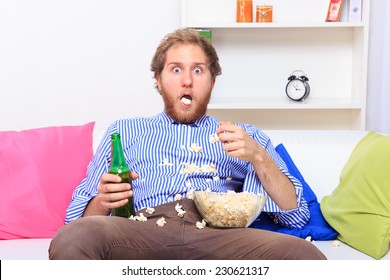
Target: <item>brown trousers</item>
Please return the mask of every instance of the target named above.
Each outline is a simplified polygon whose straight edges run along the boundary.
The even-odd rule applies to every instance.
[[[188,199],[178,201],[157,206],[154,214],[150,215],[141,210],[148,219],[146,222],[134,221],[119,217],[101,216],[93,216],[81,218],[63,226],[52,240],[49,250],[49,259],[135,259],[139,260],[148,259],[154,260],[161,259],[169,260],[178,259],[248,260],[265,259],[271,260],[290,259],[301,259],[305,260],[326,258],[314,245],[303,239],[288,235],[262,230],[249,228],[219,229],[208,227],[201,229],[196,228],[196,222],[203,220],[192,200]],[[178,216],[175,207],[178,202],[186,212],[183,218]],[[167,223],[162,227],[156,226],[156,221],[163,216]]]

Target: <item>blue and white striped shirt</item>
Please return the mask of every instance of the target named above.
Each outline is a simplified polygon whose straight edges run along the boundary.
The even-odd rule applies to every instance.
[[[82,216],[85,208],[90,199],[97,195],[97,188],[101,176],[108,171],[110,164],[111,143],[110,135],[115,132],[120,133],[124,152],[127,163],[130,169],[139,174],[139,179],[132,181],[135,207],[137,211],[146,207],[152,207],[172,201],[176,194],[181,194],[184,198],[190,189],[201,190],[211,189],[212,191],[223,192],[230,190],[240,190],[267,195],[254,169],[250,163],[236,158],[229,157],[222,147],[222,142],[210,141],[219,126],[219,120],[209,116],[204,116],[193,124],[189,125],[176,123],[165,112],[153,117],[117,120],[111,124],[104,135],[88,168],[86,177],[74,191],[71,202],[67,210],[65,223],[70,222]],[[286,211],[282,211],[269,197],[263,211],[269,213],[286,227],[301,227],[306,224],[309,218],[308,206],[302,194],[302,184],[288,173],[286,166],[275,150],[268,136],[255,127],[247,124],[238,124],[268,152],[282,171],[289,177],[296,189],[298,208]]]

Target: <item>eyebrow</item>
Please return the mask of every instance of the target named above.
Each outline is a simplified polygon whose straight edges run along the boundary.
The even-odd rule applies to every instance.
[[[169,62],[167,65],[167,66],[172,65],[181,65],[184,63],[178,62]],[[202,65],[206,67],[207,67],[207,64],[203,62],[197,62],[193,63],[193,65],[198,66],[198,65]]]

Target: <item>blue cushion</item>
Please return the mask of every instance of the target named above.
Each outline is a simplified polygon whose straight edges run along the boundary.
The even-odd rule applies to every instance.
[[[313,240],[334,240],[339,234],[327,223],[322,214],[320,209],[320,205],[315,194],[308,184],[307,184],[302,175],[294,163],[283,144],[279,144],[275,149],[286,164],[288,168],[289,173],[300,181],[303,187],[303,194],[308,204],[310,215],[310,221],[301,229],[296,228],[290,229],[274,223],[272,218],[270,218],[264,211],[250,227],[279,232],[292,235],[303,238],[310,236]]]

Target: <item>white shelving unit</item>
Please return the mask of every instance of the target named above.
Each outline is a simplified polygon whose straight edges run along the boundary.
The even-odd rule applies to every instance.
[[[363,13],[361,22],[324,22],[330,0],[270,0],[261,4],[273,4],[273,23],[235,23],[236,0],[182,0],[182,27],[212,29],[212,42],[218,52],[223,73],[218,79],[209,106],[209,113],[225,120],[250,122],[264,129],[365,129],[367,73],[369,14],[370,0],[363,0]],[[303,103],[290,101],[285,94],[287,79],[294,70],[303,70],[309,79],[311,90],[309,97]],[[254,0],[254,5],[259,4]]]

